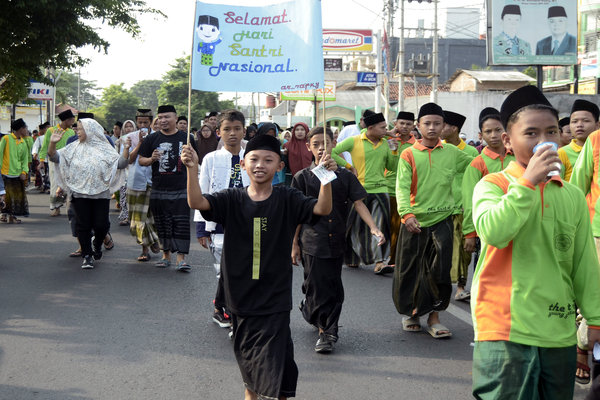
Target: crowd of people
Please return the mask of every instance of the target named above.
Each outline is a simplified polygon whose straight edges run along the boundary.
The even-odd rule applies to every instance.
[[[528,85],[510,94],[499,109],[485,107],[479,114],[479,143],[466,144],[462,129],[467,117],[433,103],[423,104],[416,114],[401,110],[391,126],[382,114],[366,110],[358,123],[348,122],[337,136],[331,129],[299,122],[285,130],[273,123],[247,124],[244,115],[235,109],[208,113],[200,129],[188,129],[188,120],[169,105],[158,106],[156,119],[150,109],[139,109],[133,119],[115,123],[112,138],[90,113],[61,112],[57,125],[42,124],[32,138],[23,119],[16,120],[0,142],[2,221],[9,224],[20,223],[19,217],[28,215],[26,186],[31,179],[39,190],[50,194],[50,216],[57,216],[64,205],[79,247],[70,255],[83,258],[82,268],[90,269],[112,245],[109,216],[111,197],[119,203],[119,225],[127,226],[142,251],[136,261],[147,262],[161,252],[155,266],[189,273],[190,230],[193,220],[198,244],[213,254],[217,288],[212,306],[213,321],[229,331],[248,399],[294,397],[298,376],[289,326],[292,294],[292,264],[303,266],[302,300],[298,307],[307,323],[318,329],[314,351],[324,354],[332,352],[339,337],[339,321],[344,300],[342,269],[369,266],[376,275],[393,274],[392,299],[406,332],[427,331],[434,339],[450,339],[452,331],[441,320],[452,299],[471,303],[475,340],[473,363],[473,396],[482,399],[572,398],[575,382],[590,382],[589,351],[600,339],[600,219],[597,215],[600,138],[599,106],[584,99],[575,99],[569,117],[562,118],[537,88]],[[475,265],[471,290],[467,288],[470,265]]]

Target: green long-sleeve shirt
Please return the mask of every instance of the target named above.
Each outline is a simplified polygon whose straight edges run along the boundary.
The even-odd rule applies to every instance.
[[[580,190],[556,176],[544,183],[534,186],[523,176],[525,168],[512,161],[504,171],[487,175],[476,185],[473,200],[473,217],[476,229],[482,242],[481,253],[472,284],[471,308],[476,341],[502,340],[538,347],[566,347],[576,344],[576,307],[580,308],[589,325],[597,327],[600,323],[600,267],[597,257],[585,200]]]
[[[29,171],[28,165],[29,161],[28,149],[27,144],[24,139],[16,137],[15,133],[11,133],[2,137],[0,141],[0,170],[2,175],[10,177],[17,177],[24,173],[28,173]]]
[[[50,138],[53,132],[58,129],[62,129],[58,123],[56,126],[48,128],[44,136],[44,140],[39,153],[39,158],[42,163],[46,160],[48,148],[50,142]],[[65,129],[65,133],[59,142],[56,143],[56,151],[64,147],[65,147],[67,139],[76,133],[70,128]]]
[[[463,178],[462,187],[463,207],[464,211],[463,228],[463,236],[470,238],[477,236],[472,217],[472,203],[473,193],[475,186],[482,178],[488,174],[502,171],[509,163],[509,162],[515,160],[514,154],[508,153],[503,157],[489,149],[489,147],[485,147],[480,155],[475,158],[466,169]]]
[[[581,189],[586,197],[589,213],[591,220],[593,235],[600,238],[600,202],[599,170],[600,156],[600,129],[589,135],[582,149],[573,169],[570,182]]]
[[[453,145],[440,142],[432,149],[423,146],[420,141],[402,152],[398,166],[398,174],[396,184],[396,199],[398,207],[398,211],[404,223],[409,217],[415,216],[422,227],[432,226],[450,216],[455,211],[455,202],[452,190],[452,183],[456,174],[464,171],[473,158]]]
[[[391,196],[396,196],[396,184],[397,168],[392,170],[387,170],[385,174],[387,189],[388,194]],[[400,139],[396,139],[398,143],[398,148],[397,152],[400,154],[407,148],[412,146],[416,141],[412,133],[407,141],[403,141]]]
[[[462,185],[464,173],[459,171],[454,177],[452,185],[452,190],[455,202],[456,210],[455,208],[454,214],[463,214]],[[474,158],[480,155],[475,147],[468,145],[464,140],[460,139],[460,143],[456,147],[470,156]]]
[[[332,151],[332,157],[340,166],[348,168],[353,167],[339,155],[347,150],[351,155],[354,167],[357,171],[357,177],[360,182],[368,193],[387,193],[385,174],[385,170],[396,170],[398,163],[398,152],[390,150],[388,143],[385,139],[381,139],[376,143],[371,142],[366,135],[366,130],[363,130],[360,135],[354,136],[346,139],[337,145]]]

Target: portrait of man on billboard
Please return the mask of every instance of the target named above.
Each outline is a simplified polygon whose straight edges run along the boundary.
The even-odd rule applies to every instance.
[[[519,5],[505,5],[501,13],[502,31],[503,32],[493,38],[493,50],[495,56],[508,55],[523,56],[532,55],[530,43],[517,36],[521,23],[521,10]]]
[[[577,50],[577,38],[567,32],[568,20],[566,10],[561,6],[553,6],[548,8],[548,24],[551,34],[551,35],[537,42],[536,49],[536,55],[563,55],[576,54]]]

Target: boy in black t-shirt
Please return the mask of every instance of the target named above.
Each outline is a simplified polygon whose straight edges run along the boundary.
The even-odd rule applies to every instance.
[[[379,246],[385,242],[384,234],[378,229],[362,199],[367,198],[367,193],[354,174],[342,167],[334,171],[337,177],[332,183],[332,212],[326,216],[322,216],[314,226],[306,224],[297,227],[292,249],[292,262],[295,266],[301,255],[304,272],[304,279],[302,290],[305,296],[300,305],[300,309],[305,320],[319,329],[319,336],[314,350],[319,353],[330,353],[338,337],[338,324],[344,299],[344,292],[341,276],[345,244],[346,224],[352,203],[357,212],[370,229],[371,233],[379,238]],[[330,155],[335,144],[332,132],[329,128],[325,131],[328,137],[326,149],[323,131],[323,127],[315,127],[309,132],[307,147],[312,153],[315,161],[311,166],[300,171],[293,178],[291,186],[298,189],[307,196],[317,196],[321,184],[318,179],[311,171],[325,155]]]
[[[222,224],[224,228],[224,240],[221,267],[226,303],[231,313],[234,337],[234,351],[246,388],[245,399],[268,398],[285,398],[295,396],[298,371],[293,358],[293,347],[289,325],[292,302],[292,269],[290,256],[293,236],[297,225],[314,222],[317,216],[330,214],[332,208],[331,185],[321,185],[318,199],[306,197],[296,189],[283,186],[271,186],[274,175],[283,168],[280,155],[280,143],[276,138],[264,134],[248,142],[242,165],[250,179],[250,187],[226,189],[218,193],[203,195],[197,180],[198,160],[195,150],[185,145],[181,158],[189,170],[187,182],[189,207],[200,210],[205,219]],[[334,161],[325,155],[322,162],[328,170],[337,169]]]

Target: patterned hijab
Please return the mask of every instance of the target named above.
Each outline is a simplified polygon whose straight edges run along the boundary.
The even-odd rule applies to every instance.
[[[83,126],[86,136],[84,141],[78,140],[59,150],[60,159],[57,170],[57,183],[64,188],[68,188],[71,192],[88,195],[94,195],[102,193],[108,190],[110,194],[119,189],[124,182],[125,174],[117,168],[120,156],[105,137],[103,128],[96,120],[83,118],[77,122]]]

